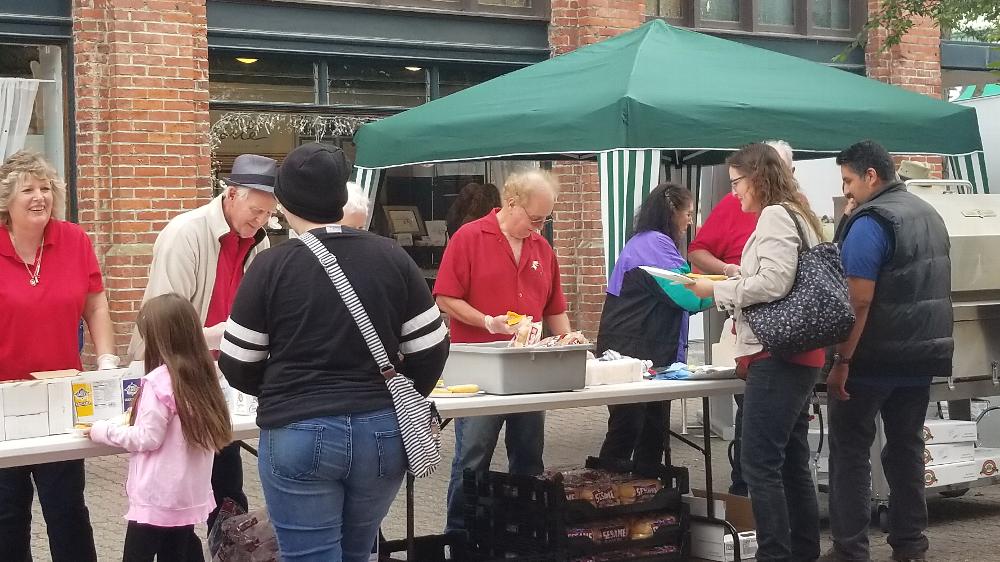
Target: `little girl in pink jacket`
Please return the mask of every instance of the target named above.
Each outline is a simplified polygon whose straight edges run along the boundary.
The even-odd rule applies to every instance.
[[[151,299],[142,307],[136,324],[145,342],[145,363],[148,374],[144,377],[134,405],[129,426],[103,421],[94,424],[89,434],[93,441],[121,447],[131,452],[127,485],[129,508],[125,516],[128,522],[123,561],[152,561],[155,555],[158,562],[203,560],[201,544],[194,532],[194,525],[204,522],[215,505],[211,485],[211,475],[215,452],[231,442],[231,425],[221,388],[194,307],[186,300],[173,293]]]

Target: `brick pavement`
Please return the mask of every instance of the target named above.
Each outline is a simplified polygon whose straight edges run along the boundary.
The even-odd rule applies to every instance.
[[[956,499],[933,498],[929,500],[931,527],[928,533],[932,545],[931,560],[979,561],[1000,559],[1000,534],[993,531],[1000,522],[1000,488],[994,487],[971,492],[964,497]],[[87,495],[93,521],[100,561],[120,560],[125,527],[122,517],[127,507],[123,488],[128,463],[124,456],[88,460],[88,480]],[[580,408],[549,412],[546,430],[546,466],[556,466],[578,463],[598,450],[603,437],[607,416],[605,408]],[[444,467],[440,473],[417,484],[416,529],[419,534],[438,533],[443,528],[445,495],[449,470]],[[685,447],[675,444],[674,463],[690,466],[693,486],[702,486],[704,482],[700,457]],[[384,529],[388,538],[401,538],[405,532],[403,497],[401,493],[385,521]],[[33,543],[36,561],[49,560],[44,524],[36,502],[34,518]],[[245,455],[247,490],[252,505],[262,505],[261,491],[253,459]],[[725,441],[715,440],[713,448],[715,476],[728,484],[728,463],[725,459]],[[880,531],[873,529],[871,533],[875,560],[889,560],[890,552]],[[453,434],[446,429],[443,450],[446,461],[452,457]],[[502,445],[498,448],[494,468],[503,469],[506,463]],[[701,402],[689,401],[688,418],[693,421]],[[680,427],[679,407],[673,408],[673,427]],[[829,546],[828,532],[824,531],[824,549]],[[820,504],[825,509],[824,496]]]

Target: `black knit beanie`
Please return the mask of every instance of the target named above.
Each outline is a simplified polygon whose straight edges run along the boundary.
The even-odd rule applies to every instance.
[[[298,147],[287,155],[279,169],[274,194],[283,207],[298,217],[316,223],[332,223],[341,220],[343,216],[343,208],[348,198],[346,184],[352,167],[341,149],[322,145],[317,143],[310,143]]]

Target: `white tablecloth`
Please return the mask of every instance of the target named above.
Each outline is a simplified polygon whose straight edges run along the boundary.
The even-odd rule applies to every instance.
[[[514,395],[482,395],[464,398],[441,398],[434,400],[442,417],[451,418],[560,409],[615,404],[657,401],[737,394],[743,392],[743,382],[737,379],[702,381],[650,381],[590,387],[579,391]],[[0,442],[0,468],[119,454],[126,452],[118,448],[93,443],[89,439],[72,434]],[[257,438],[260,433],[253,416],[233,416],[234,438],[240,440]]]

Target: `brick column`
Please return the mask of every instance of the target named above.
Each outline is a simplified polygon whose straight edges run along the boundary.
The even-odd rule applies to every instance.
[[[563,287],[570,307],[570,316],[574,329],[582,330],[590,338],[596,338],[606,287],[604,274],[603,247],[599,182],[595,162],[578,163],[554,163],[553,172],[560,180],[561,194],[555,209],[554,246],[560,260]],[[644,1],[628,0],[551,0],[552,13],[549,30],[549,42],[554,57],[582,46],[592,44],[638,27],[645,21]]]
[[[914,18],[914,25],[907,34],[903,36],[899,44],[882,52],[887,33],[883,30],[875,30],[870,32],[865,49],[866,72],[869,77],[938,99],[943,98],[941,71],[940,30],[932,18]],[[915,155],[895,157],[897,163],[904,159],[919,161],[926,163],[932,167],[932,177],[941,178],[943,171],[943,162],[940,157]],[[869,13],[875,13],[881,4],[880,0],[869,0],[868,5]]]
[[[124,356],[134,320],[145,286],[154,237],[172,216],[204,203],[211,197],[209,132],[206,0],[73,0],[73,36],[76,91],[77,190],[80,223],[92,237],[102,269],[116,332],[118,354]]]

